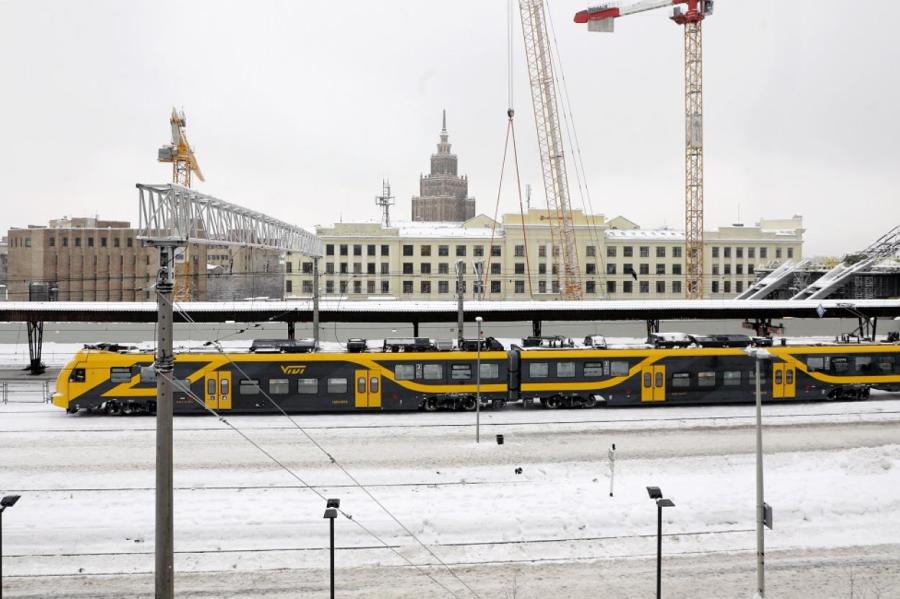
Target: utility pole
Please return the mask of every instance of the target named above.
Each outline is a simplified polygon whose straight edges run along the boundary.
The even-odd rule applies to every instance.
[[[172,380],[174,368],[173,343],[173,299],[175,250],[182,244],[176,241],[160,241],[152,243],[159,248],[160,263],[156,286],[158,302],[157,350],[155,366],[157,388],[156,415],[157,424],[156,445],[155,588],[155,599],[174,599],[174,565],[173,560],[174,544],[173,489],[173,397]]]
[[[314,350],[318,350],[319,342],[319,300],[320,292],[319,269],[319,257],[314,255],[313,260],[313,328]]]
[[[464,336],[464,310],[463,306],[464,302],[464,262],[460,259],[457,263],[457,289],[458,311],[458,343],[459,347],[462,347]]]

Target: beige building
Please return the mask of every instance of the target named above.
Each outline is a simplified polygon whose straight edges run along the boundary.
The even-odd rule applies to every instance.
[[[351,299],[390,298],[413,300],[455,298],[457,263],[462,262],[466,297],[477,297],[481,286],[484,299],[559,299],[559,274],[547,210],[530,210],[526,215],[506,214],[498,224],[482,214],[462,223],[430,222],[396,223],[389,229],[377,223],[342,223],[316,229],[327,250],[320,261],[321,291],[324,296],[339,296]],[[604,216],[573,212],[582,288],[586,299],[672,299],[684,297],[683,232],[668,229],[646,230],[621,216],[608,221]],[[802,257],[802,217],[779,220],[762,220],[754,226],[733,225],[706,232],[704,298],[733,298],[755,279],[756,268]],[[285,297],[311,297],[313,288],[313,264],[307,257],[286,256]]]

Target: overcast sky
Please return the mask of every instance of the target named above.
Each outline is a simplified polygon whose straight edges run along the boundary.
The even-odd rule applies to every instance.
[[[439,133],[441,108],[447,108],[450,139],[481,213],[494,213],[506,125],[506,0],[403,1],[82,1],[0,0],[1,228],[43,223],[60,215],[92,215],[137,221],[137,182],[169,182],[170,166],[156,162],[157,147],[169,141],[168,115],[173,105],[186,110],[189,137],[207,180],[196,186],[202,191],[303,226],[378,218],[374,197],[388,177],[397,198],[396,217],[406,219]],[[900,221],[900,44],[897,40],[900,1],[876,0],[852,5],[834,0],[717,0],[714,15],[704,23],[705,201],[707,229],[741,220],[750,225],[760,217],[804,216],[808,254],[838,254],[863,247]],[[583,2],[556,0],[550,4],[594,209],[610,217],[622,214],[646,227],[683,227],[683,148],[682,32],[662,10],[622,18],[613,34],[590,33],[571,22]],[[534,185],[536,207],[544,203],[519,20],[516,8],[514,98],[523,182]],[[500,212],[519,210],[513,187],[506,185]]]

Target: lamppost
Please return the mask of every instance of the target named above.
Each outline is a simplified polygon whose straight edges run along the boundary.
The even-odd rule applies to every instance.
[[[657,568],[656,595],[657,599],[661,599],[661,561],[662,539],[662,508],[667,507],[675,507],[674,501],[663,497],[662,493],[659,487],[651,486],[647,486],[648,496],[656,502],[658,513],[658,528],[657,551]]]
[[[481,339],[482,333],[482,317],[479,316],[475,318],[477,325],[477,339],[476,362],[476,443],[480,443],[480,426],[481,382],[480,370],[481,362],[481,347],[482,343]]]
[[[335,551],[334,532],[334,522],[337,516],[340,505],[340,499],[336,498],[328,498],[326,505],[326,510],[324,514],[324,518],[329,520],[330,524],[330,598],[334,599],[335,595],[335,566],[334,555]]]
[[[0,599],[2,599],[2,514],[6,508],[13,507],[20,498],[20,495],[10,495],[8,496],[4,496],[0,502]]]
[[[771,529],[771,508],[764,503],[763,482],[761,407],[761,361],[772,359],[772,355],[763,348],[747,347],[743,351],[755,360],[755,391],[756,413],[756,511],[757,539],[757,594],[761,599],[765,597],[764,564],[764,526],[768,525]]]

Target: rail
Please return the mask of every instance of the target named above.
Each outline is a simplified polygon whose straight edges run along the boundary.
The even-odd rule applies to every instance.
[[[51,381],[47,380],[33,381],[17,379],[0,379],[0,404],[23,404],[46,403],[50,401],[51,394],[50,389]]]

